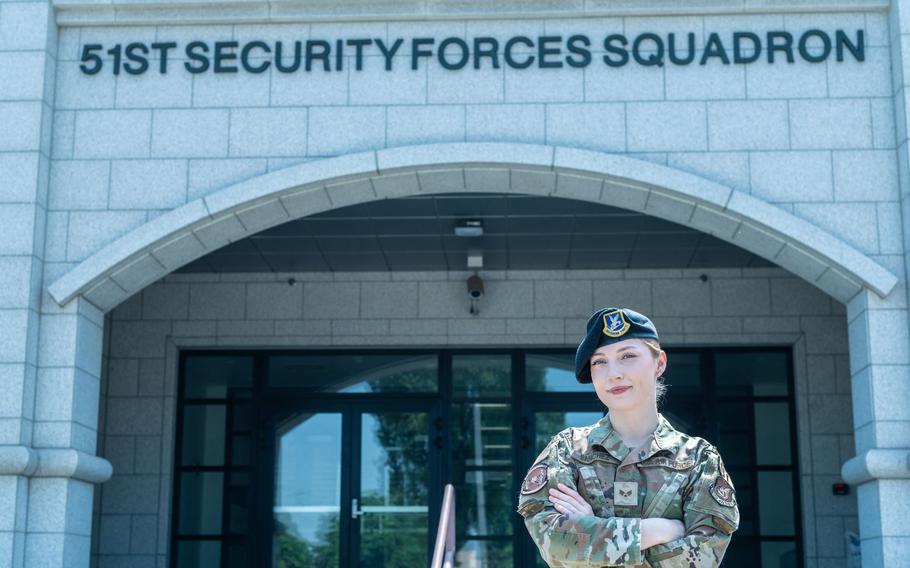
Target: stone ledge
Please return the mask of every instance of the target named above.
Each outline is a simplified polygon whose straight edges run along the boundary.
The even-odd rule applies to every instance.
[[[886,11],[889,7],[888,0],[812,0],[800,2],[789,2],[781,0],[743,0],[736,2],[717,0],[653,0],[645,3],[640,0],[571,1],[559,2],[552,0],[505,0],[495,3],[452,0],[392,0],[380,3],[361,0],[251,0],[244,1],[181,0],[53,0],[57,23],[62,26],[101,25],[199,24],[389,20],[440,20],[593,17],[762,14],[775,13]]]
[[[95,484],[103,483],[109,479],[113,473],[111,464],[103,458],[72,449],[32,448],[21,446],[0,446],[0,475],[19,475],[27,477],[39,477],[70,478]]]
[[[845,481],[854,485],[859,485],[871,481],[882,479],[910,479],[910,449],[872,449],[852,458],[842,465],[841,474]]]

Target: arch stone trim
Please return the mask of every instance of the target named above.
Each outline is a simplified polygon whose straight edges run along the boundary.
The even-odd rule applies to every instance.
[[[108,244],[50,285],[49,294],[62,306],[80,294],[105,312],[151,283],[195,259],[228,244],[284,222],[336,208],[380,199],[448,192],[505,192],[561,197],[620,207],[659,217],[706,232],[769,260],[798,275],[844,303],[866,287],[884,298],[899,282],[896,276],[863,253],[823,229],[759,199],[690,173],[618,155],[554,146],[501,143],[454,143],[401,147],[339,156],[305,163],[243,181],[172,210]]]

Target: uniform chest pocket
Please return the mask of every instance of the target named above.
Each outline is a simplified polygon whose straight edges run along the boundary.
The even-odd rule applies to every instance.
[[[586,499],[591,506],[596,516],[605,517],[613,516],[613,504],[611,496],[608,496],[605,487],[612,484],[611,482],[603,483],[607,479],[612,479],[615,467],[611,465],[603,465],[599,467],[588,465],[578,465],[579,476],[578,485],[582,497]]]
[[[651,498],[642,515],[642,518],[661,518],[682,519],[682,507],[681,490],[685,483],[688,477],[685,473],[679,472],[667,472],[668,474],[663,478],[663,482]]]

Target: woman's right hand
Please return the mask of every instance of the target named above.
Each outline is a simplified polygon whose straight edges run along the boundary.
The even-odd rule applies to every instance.
[[[644,550],[656,545],[666,543],[681,538],[685,535],[685,526],[681,521],[673,519],[657,518],[648,518],[642,519],[641,526],[641,548]]]

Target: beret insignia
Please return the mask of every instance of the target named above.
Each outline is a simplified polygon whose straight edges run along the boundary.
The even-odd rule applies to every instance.
[[[534,467],[529,471],[524,480],[521,487],[521,494],[529,495],[537,492],[546,485],[548,477],[547,474],[547,464],[541,464]]]
[[[603,313],[603,334],[613,338],[622,336],[624,334],[630,329],[631,325],[626,319],[621,309],[618,309]]]

